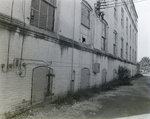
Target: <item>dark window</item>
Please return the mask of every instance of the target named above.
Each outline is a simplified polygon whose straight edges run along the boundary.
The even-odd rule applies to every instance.
[[[44,29],[51,31],[53,31],[54,25],[54,13],[56,4],[56,0],[47,0],[47,2],[44,0],[32,0],[31,9],[31,19],[30,21],[31,25]]]
[[[82,43],[86,42],[86,40],[83,36],[82,39]]]

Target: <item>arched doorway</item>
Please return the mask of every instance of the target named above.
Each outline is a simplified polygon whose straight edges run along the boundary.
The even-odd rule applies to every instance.
[[[106,83],[106,79],[107,73],[106,69],[103,69],[102,72],[102,84],[105,84]]]
[[[51,68],[42,66],[40,66],[35,68],[34,67],[32,74],[32,82],[31,97],[31,104],[44,101],[44,99],[52,93],[53,75],[53,70]]]
[[[90,74],[90,70],[87,68],[85,68],[81,70],[81,89],[85,89],[89,87]]]

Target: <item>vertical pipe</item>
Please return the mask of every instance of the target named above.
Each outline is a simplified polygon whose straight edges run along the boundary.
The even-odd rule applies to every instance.
[[[21,50],[20,63],[20,71],[21,69],[22,60],[23,54],[23,49],[25,34],[24,36],[24,32],[23,30],[23,34],[22,43]],[[22,7],[23,7],[22,11],[23,15],[24,27],[25,29],[25,0],[23,0],[22,3]]]
[[[6,68],[7,68],[6,72],[8,72],[9,68],[9,57],[10,49],[10,45],[11,33],[11,29],[9,32],[8,44],[7,57],[7,64]],[[10,18],[11,21],[10,21],[12,25],[12,21],[13,12],[14,0],[12,0],[11,14],[11,20]]]
[[[75,33],[75,12],[76,4],[76,0],[74,0],[74,16],[73,20],[74,18],[73,23],[73,35],[72,48],[72,57],[71,70],[71,80],[73,80],[73,59],[74,51],[74,47]]]

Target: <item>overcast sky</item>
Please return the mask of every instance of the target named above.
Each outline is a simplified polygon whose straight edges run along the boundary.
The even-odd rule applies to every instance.
[[[142,2],[139,2],[135,3],[136,10],[138,14],[138,59],[136,60],[140,61],[142,57],[146,56],[149,57],[150,57],[150,0],[142,0]],[[137,0],[133,0],[135,1]]]

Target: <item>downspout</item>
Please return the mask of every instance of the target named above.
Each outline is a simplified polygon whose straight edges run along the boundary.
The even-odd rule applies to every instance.
[[[11,33],[11,29],[9,33],[8,44],[7,57],[7,63],[6,70],[6,74],[9,70],[9,59],[10,47]],[[12,0],[11,14],[11,20],[10,18],[11,21],[10,21],[12,25],[12,19],[13,14],[14,0]]]
[[[94,45],[95,33],[95,15],[93,13],[92,22],[92,27],[93,25],[92,32],[92,48],[94,52]],[[92,70],[93,72],[94,59],[94,53],[93,51],[92,53]],[[96,85],[96,79],[93,73],[93,78],[95,82],[94,83],[95,87]]]
[[[22,44],[21,49],[21,53],[20,60],[21,58],[20,63],[20,70],[22,70],[21,67],[23,55],[23,48],[25,35],[23,30],[23,33]],[[23,15],[24,27],[25,29],[25,0],[21,1],[23,2],[22,5],[22,9],[23,7],[22,11]]]
[[[71,82],[73,79],[73,63],[74,59],[73,61],[74,50],[74,46],[75,34],[75,12],[76,4],[76,0],[74,0],[74,16],[73,20],[74,18],[73,23],[73,35],[72,48],[72,55],[71,68]]]

